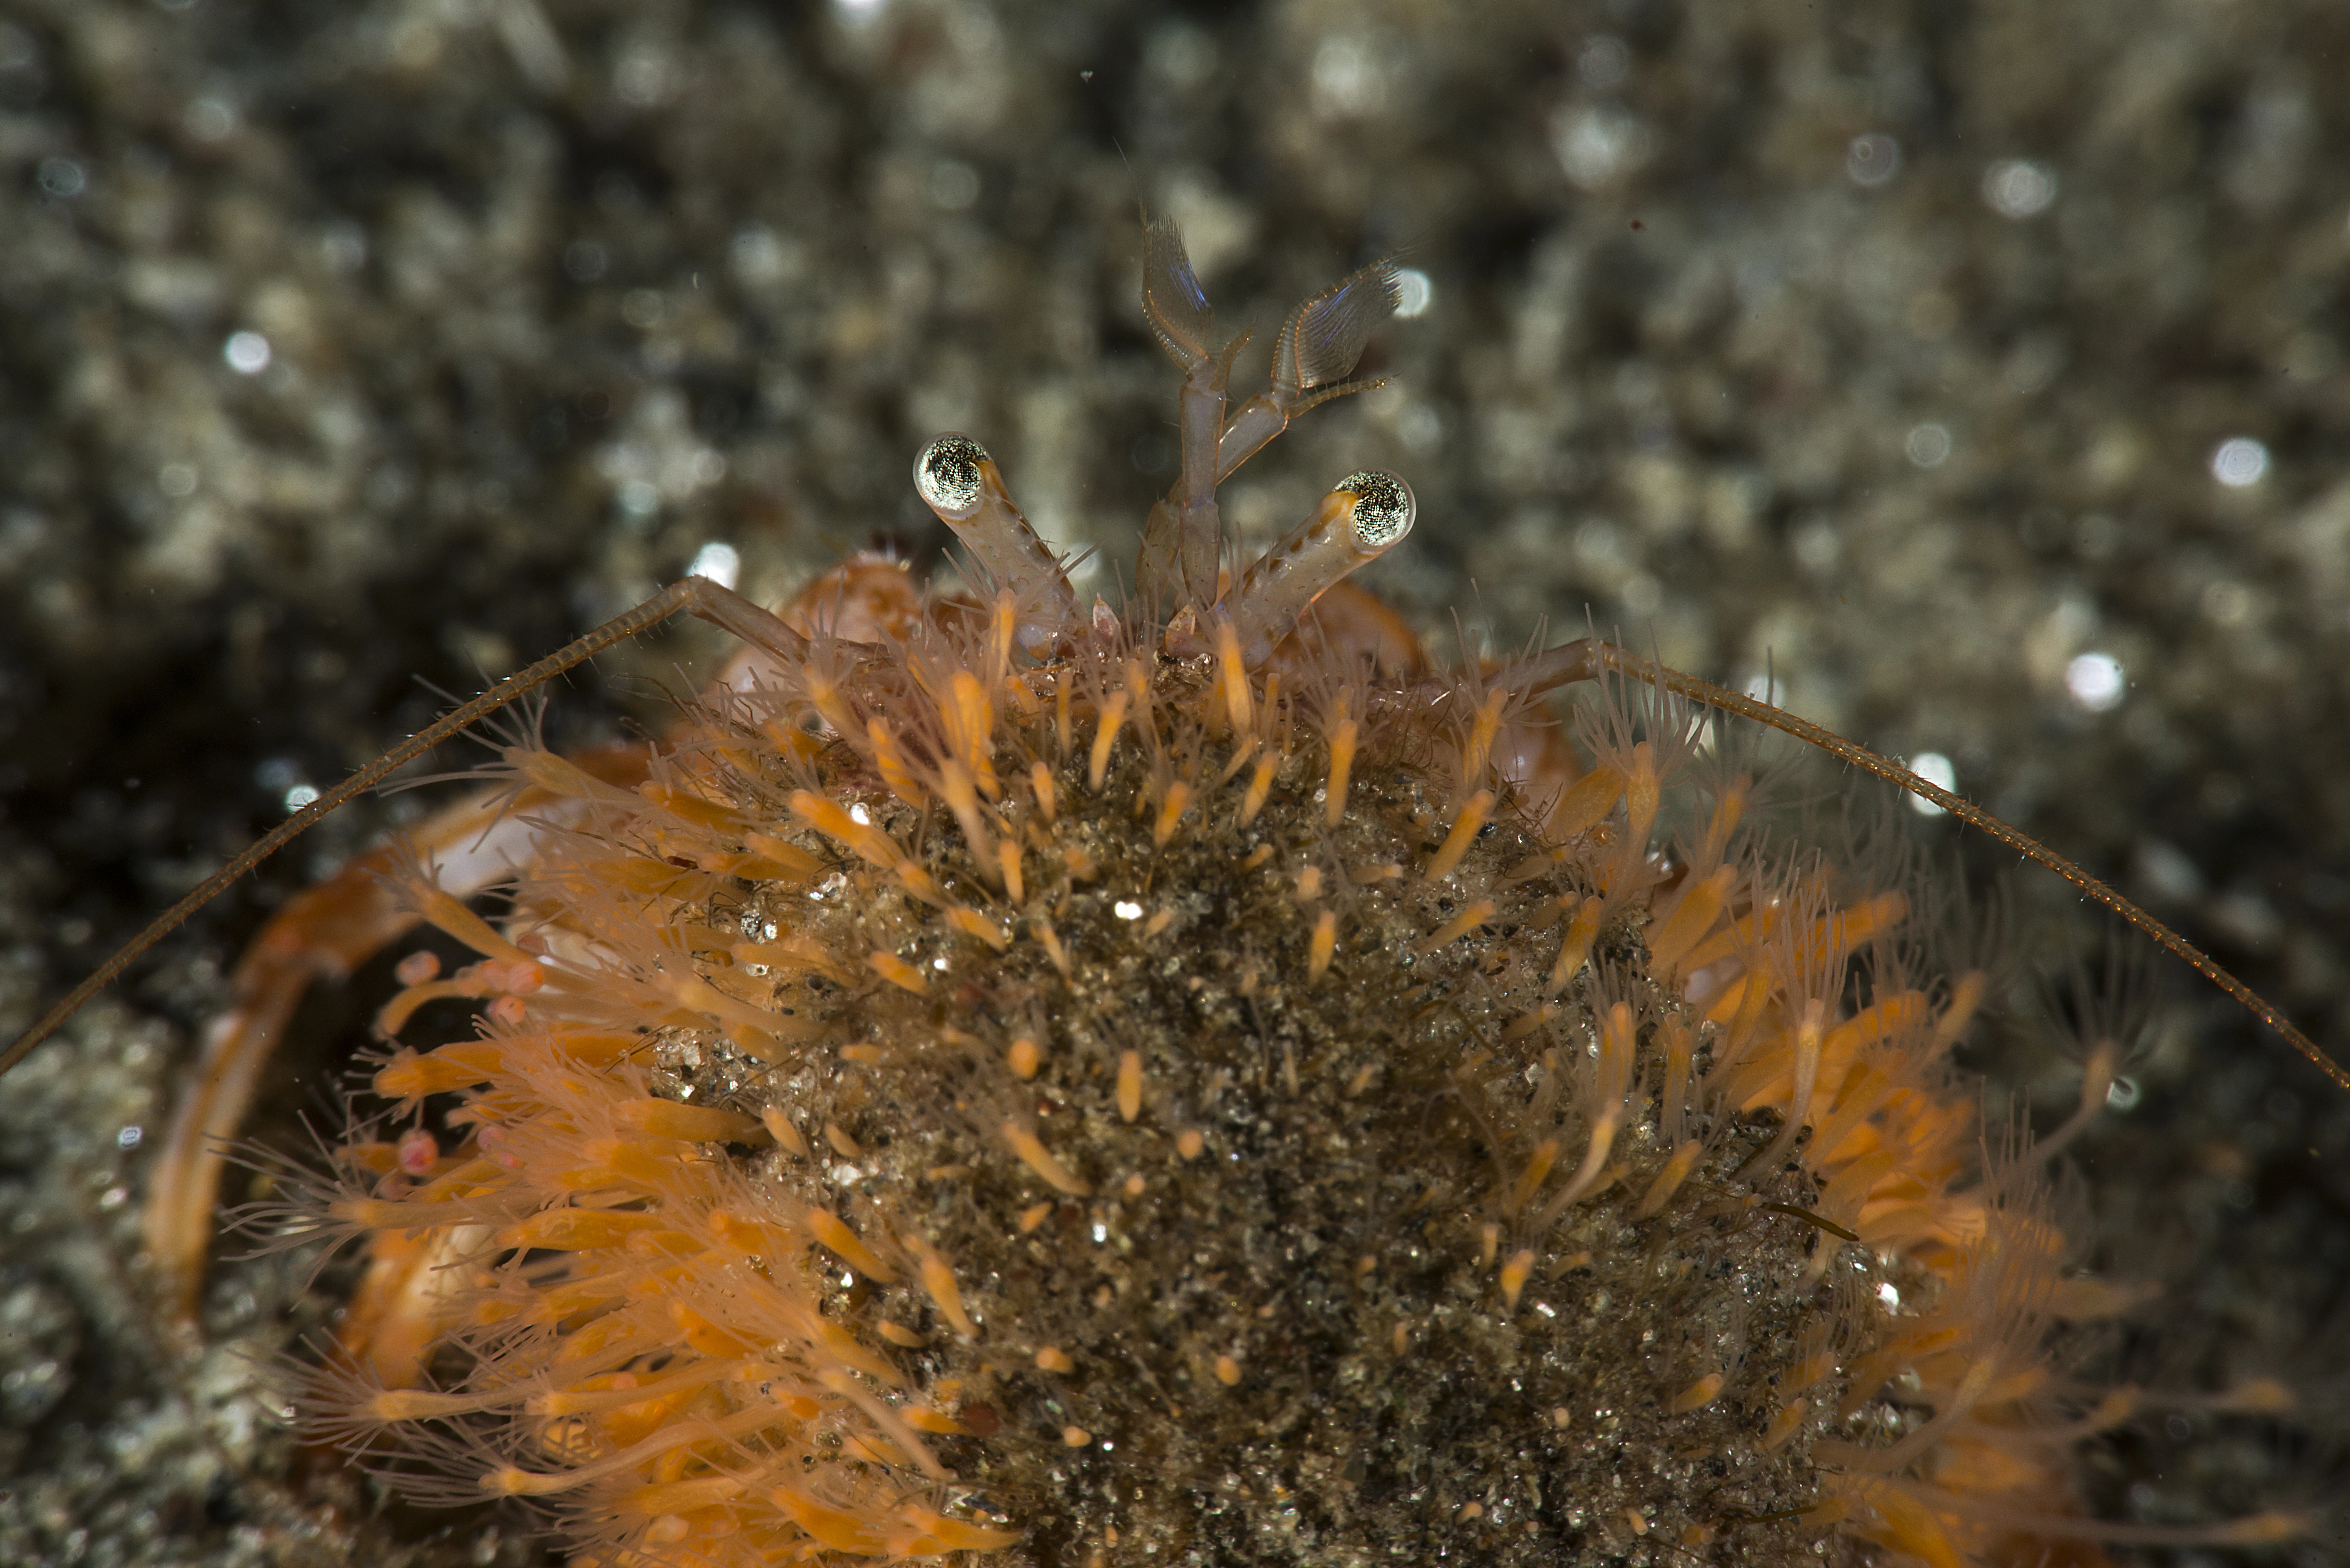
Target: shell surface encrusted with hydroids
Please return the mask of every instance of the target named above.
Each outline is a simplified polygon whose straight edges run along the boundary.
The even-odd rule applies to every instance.
[[[1377,604],[1338,582],[1409,530],[1410,493],[1390,474],[1351,474],[1256,564],[1220,575],[1216,484],[1305,407],[1336,394],[1396,290],[1381,263],[1300,305],[1281,333],[1272,386],[1229,418],[1209,308],[1170,223],[1150,227],[1143,299],[1183,380],[1183,473],[1147,523],[1134,601],[1083,613],[983,448],[960,434],[931,442],[914,474],[993,597],[908,599],[887,565],[853,565],[780,621],[735,620],[756,648],[619,786],[513,732],[486,776],[534,831],[504,930],[484,924],[411,859],[394,877],[412,911],[482,956],[449,980],[421,961],[379,1024],[390,1038],[430,1000],[487,1000],[477,1036],[390,1057],[336,1167],[280,1208],[292,1231],[367,1235],[373,1259],[351,1317],[296,1403],[315,1437],[348,1444],[417,1500],[530,1499],[582,1561],[751,1563],[983,1552],[1033,1563],[1353,1563],[1394,1552],[1496,1561],[1798,1561],[1872,1542],[1937,1563],[2002,1561],[2045,1542],[2114,1534],[2078,1508],[2073,1450],[2142,1407],[2068,1377],[2058,1324],[2109,1315],[2125,1298],[2077,1276],[2043,1168],[2101,1106],[2124,1043],[2095,1041],[2077,1115],[2041,1147],[1985,1146],[1980,1097],[1947,1064],[1984,995],[1981,969],[1943,975],[1918,929],[1935,899],[1898,846],[1837,857],[1752,835],[1752,760],[1733,737],[1597,640],[1447,675],[1388,649]],[[2263,1542],[2306,1527],[2273,1512],[2159,1540]],[[1562,746],[1541,698],[1574,680],[1596,681]]]
[[[2300,73],[2340,42],[2331,9],[1981,7],[1946,16],[1713,4],[1328,7],[1074,7],[534,5],[344,9],[30,2],[0,25],[0,88],[27,160],[0,195],[13,298],[0,702],[0,929],[13,1021],[283,813],[279,801],[429,719],[432,694],[554,646],[716,541],[740,550],[745,590],[775,597],[884,529],[930,566],[903,461],[920,433],[960,424],[997,446],[1052,538],[1123,548],[1140,510],[1111,503],[1165,454],[1164,410],[1131,310],[1132,167],[1222,254],[1211,286],[1273,318],[1300,288],[1397,244],[1434,283],[1430,313],[1387,340],[1399,387],[1321,427],[1311,476],[1392,462],[1440,518],[1377,585],[1440,648],[1447,606],[1482,604],[1511,638],[1589,603],[1676,665],[1742,683],[1773,659],[1791,706],[1898,753],[1947,753],[1967,790],[2133,890],[2321,1031],[2344,999],[2342,761],[2340,409],[2322,369],[2338,338],[2341,112]],[[425,796],[350,811],[197,926],[0,1092],[6,1388],[0,1400],[0,1558],[336,1563],[397,1552],[360,1488],[288,1488],[302,1465],[238,1352],[311,1329],[334,1304],[273,1261],[214,1270],[197,1355],[159,1328],[136,1216],[184,1062],[251,927]],[[2158,1324],[2189,1386],[2340,1362],[2308,1339],[2341,1292],[2344,1108],[2248,1023],[2188,999],[2132,1079],[2139,1097],[2075,1146],[2100,1187],[2085,1243],[2104,1268],[2171,1282],[2126,1343]],[[2086,1484],[2105,1518],[2185,1522],[2289,1499],[2303,1459],[2262,1423],[2188,1411],[2088,1452]],[[256,1137],[292,1147],[334,1086],[332,996],[290,1044]],[[540,1561],[546,1549],[453,1512],[399,1523],[444,1560]],[[559,749],[604,737],[628,691],[582,683],[551,721]],[[2066,659],[2094,649],[2127,665],[2126,700],[2088,713],[2065,691]],[[1293,514],[1304,480],[1252,483],[1227,513],[1253,541]],[[1999,1060],[2055,1121],[2077,1079],[2060,1052]],[[2033,161],[2050,205],[2017,218],[1982,192],[2001,160]],[[2203,463],[2236,435],[2270,446],[2262,482],[2225,490]],[[506,19],[548,19],[557,77],[527,75]],[[223,362],[225,335],[264,333],[275,361],[252,377]],[[1931,422],[1953,440],[1938,467],[1909,459],[1905,435]],[[1875,183],[1846,171],[1857,137],[1898,155]],[[709,650],[670,642],[625,667],[662,676]],[[343,993],[359,1022],[390,983],[387,961]]]
[[[985,671],[986,644],[854,657],[818,684],[839,724],[809,742],[807,691],[733,695],[639,800],[612,792],[522,883],[518,927],[545,933],[523,1005],[484,1038],[393,1060],[376,1083],[395,1096],[473,1084],[477,1136],[395,1200],[344,1199],[337,1213],[389,1231],[413,1220],[465,1239],[442,1263],[480,1273],[442,1303],[470,1368],[438,1397],[354,1391],[313,1417],[443,1417],[421,1490],[538,1493],[585,1540],[725,1555],[1003,1545],[1035,1561],[1350,1562],[1396,1544],[1536,1563],[1722,1541],[1730,1561],[1809,1554],[1788,1518],[1880,1487],[1867,1455],[1908,1428],[1841,1369],[1935,1366],[1907,1334],[2032,1392],[2059,1262],[2032,1179],[1970,1193],[1976,1108],[1938,1065],[1960,1022],[1892,944],[1907,889],[1857,889],[1817,861],[1751,876],[1733,832],[1747,782],[1719,771],[1670,888],[1614,797],[1659,770],[1626,724],[1570,806],[1590,819],[1565,843],[1481,771],[1478,691],[1449,682],[1379,688],[1366,667],[1290,665],[1288,696],[1251,681],[1252,730],[1235,730],[1218,665],[1110,644],[1056,666],[1053,690],[993,712],[962,732],[992,840],[979,856],[941,796],[958,753],[918,671]],[[1805,1031],[1822,1081],[1819,1151],[1774,1138]],[[2022,1452],[2022,1515],[2064,1506],[2065,1447]],[[1876,1000],[1854,1018],[1837,1008],[1856,956]],[[1358,732],[1333,807],[1329,731]],[[1814,1473],[1821,1434],[1843,1434],[1839,1479]],[[1691,720],[1664,714],[1658,745],[1687,748]],[[1486,758],[1508,693],[1485,699]],[[851,743],[880,714],[891,744]]]

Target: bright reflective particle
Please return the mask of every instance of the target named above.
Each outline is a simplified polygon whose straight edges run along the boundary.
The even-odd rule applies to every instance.
[[[2043,212],[2054,201],[2058,187],[2055,173],[2044,164],[2022,160],[2008,160],[1992,163],[1985,171],[1981,190],[1985,202],[2002,215],[2016,222],[2030,219]]]
[[[1650,147],[1650,135],[1641,120],[1617,104],[1590,105],[1562,114],[1552,126],[1552,148],[1570,182],[1586,191],[1601,191],[1646,160]]]
[[[1353,35],[1343,35],[1326,39],[1317,50],[1312,66],[1312,86],[1316,107],[1325,118],[1366,117],[1376,114],[1385,106],[1388,91],[1387,74],[1373,40]]]
[[[2078,655],[2067,664],[2064,680],[2070,694],[2082,708],[2092,712],[2108,711],[2121,703],[2126,690],[2126,671],[2120,662],[2108,653],[2094,651]]]
[[[2233,437],[2221,441],[2214,450],[2210,460],[2210,472],[2223,485],[2232,489],[2247,488],[2257,483],[2265,477],[2270,466],[2270,450],[2260,441],[2248,437]]]
[[[333,271],[347,275],[356,273],[365,265],[368,250],[367,232],[359,224],[346,220],[329,223],[322,231],[318,241],[321,257]]]
[[[1909,462],[1921,468],[1937,467],[1950,456],[1953,444],[1951,436],[1946,428],[1937,423],[1928,422],[1912,427],[1905,441],[1905,452]]]
[[[1928,782],[1946,790],[1954,790],[1957,775],[1951,759],[1939,752],[1926,752],[1918,754],[1907,763],[1909,770]],[[1921,796],[1912,794],[1908,796],[1908,805],[1919,815],[1931,817],[1947,815],[1947,809]]]
[[[289,813],[297,812],[312,804],[318,798],[321,792],[315,786],[307,783],[297,783],[287,789],[281,799],[284,808]]]
[[[1587,40],[1577,55],[1577,72],[1589,86],[1604,89],[1618,85],[1628,73],[1629,55],[1627,47],[1617,37],[1599,34]]]
[[[736,586],[741,564],[739,553],[733,545],[718,541],[711,541],[702,545],[689,565],[688,575],[703,577],[729,589]]]
[[[1900,147],[1897,140],[1882,133],[1869,132],[1854,137],[1847,146],[1845,166],[1847,176],[1854,183],[1864,188],[1874,188],[1886,184],[1898,170],[1901,157]]]
[[[613,80],[615,95],[625,102],[640,107],[658,104],[668,97],[673,84],[668,60],[658,51],[649,47],[631,48],[616,66]]]
[[[256,375],[267,368],[273,359],[273,350],[267,338],[260,333],[249,330],[240,330],[231,335],[224,344],[223,356],[229,368],[239,374]]]
[[[1432,303],[1433,294],[1432,281],[1427,273],[1418,268],[1399,268],[1396,275],[1398,303],[1395,314],[1401,318],[1413,318],[1424,314]]]
[[[46,158],[39,165],[36,178],[41,188],[50,195],[68,199],[80,195],[87,187],[87,174],[79,163],[64,156]]]
[[[753,224],[737,231],[729,244],[730,263],[738,277],[749,285],[767,285],[780,280],[785,270],[785,248],[772,231],[762,225]]]
[[[220,99],[206,97],[192,100],[183,111],[182,125],[187,133],[197,141],[215,143],[225,140],[236,128],[236,113],[232,106]]]

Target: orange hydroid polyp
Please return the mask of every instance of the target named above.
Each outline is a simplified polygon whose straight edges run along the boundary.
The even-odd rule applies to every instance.
[[[1414,1540],[1531,1563],[1711,1530],[1720,1549],[1794,1560],[1823,1529],[1938,1561],[1997,1560],[2031,1519],[2074,1520],[2067,1399],[2046,1349],[2066,1257],[2033,1161],[1983,1168],[1977,1101],[1944,1064],[1975,988],[1933,977],[1890,897],[1817,857],[1782,863],[1726,845],[1723,867],[1696,878],[1628,840],[1621,808],[1566,841],[1549,838],[1512,779],[1481,780],[1497,803],[1442,881],[1342,874],[1442,851],[1449,790],[1423,725],[1448,689],[1389,687],[1363,704],[1348,809],[1328,826],[1324,702],[1346,667],[1315,653],[1252,678],[1281,765],[1253,821],[1208,728],[1231,715],[1209,661],[1119,640],[1027,674],[1036,716],[990,694],[998,788],[987,826],[1040,867],[1015,904],[937,804],[945,726],[894,649],[869,653],[839,700],[891,714],[918,799],[882,785],[861,723],[810,758],[757,739],[808,706],[786,683],[727,695],[664,763],[670,793],[600,803],[544,844],[512,922],[546,939],[522,1017],[380,1070],[386,1095],[462,1094],[467,1138],[424,1180],[392,1175],[347,1219],[422,1244],[363,1301],[349,1362],[311,1418],[348,1432],[342,1400],[426,1439],[384,1460],[429,1498],[475,1489],[538,1500],[584,1554],[630,1562],[673,1542],[714,1563],[987,1549],[1045,1563],[1154,1548],[1308,1563],[1375,1541]],[[691,898],[648,896],[631,863],[719,864],[754,830],[810,855],[817,869]],[[1139,659],[1151,673],[1095,787],[1086,786],[1105,695]],[[1613,684],[1585,730],[1631,721],[1687,741],[1698,718]],[[741,946],[886,956],[922,986],[854,968],[737,963]],[[1555,908],[1607,906],[1582,967],[1553,987]],[[1750,786],[1704,769],[1659,784],[1721,816]],[[1195,789],[1191,831],[1161,839],[1154,799]],[[1310,1517],[1319,1546],[1274,1549],[1269,1520]],[[1623,1496],[1651,1526],[1636,1536],[1587,1500]],[[1300,860],[1327,864],[1321,909],[1299,903]],[[1648,966],[1646,940],[1665,931],[1682,960],[1668,978]],[[898,864],[918,864],[947,907],[907,892]],[[984,658],[945,629],[927,634],[933,657]],[[386,1314],[373,1304],[427,1276],[440,1286]],[[445,1402],[388,1398],[379,1383],[442,1387]],[[1066,682],[1075,725],[1064,746],[1051,714]],[[1142,897],[1175,919],[1147,937]],[[1010,939],[972,940],[962,911]],[[775,1126],[827,1129],[785,1147]]]

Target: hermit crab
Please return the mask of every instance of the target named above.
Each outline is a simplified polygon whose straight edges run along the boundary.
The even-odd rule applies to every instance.
[[[1755,832],[1752,754],[1726,718],[1758,719],[1893,780],[2065,872],[2339,1069],[2207,959],[2038,845],[1860,747],[1594,638],[1445,671],[1393,614],[1345,581],[1412,528],[1412,492],[1391,472],[1347,474],[1262,558],[1227,560],[1216,488],[1300,413],[1370,384],[1347,379],[1397,297],[1395,267],[1377,263],[1305,301],[1280,328],[1267,389],[1230,407],[1233,362],[1171,223],[1146,233],[1144,312],[1180,375],[1178,480],[1148,515],[1129,597],[1084,605],[979,441],[941,435],[915,460],[914,486],[967,551],[967,593],[925,594],[894,561],[852,559],[775,613],[693,576],[469,703],[297,815],[224,878],[406,762],[602,649],[681,611],[718,624],[743,646],[660,743],[562,756],[509,718],[475,795],[286,907],[247,955],[161,1156],[147,1231],[165,1292],[183,1304],[203,1270],[226,1147],[300,993],[427,924],[476,957],[448,974],[429,951],[404,959],[350,1122],[264,1207],[278,1240],[362,1242],[366,1272],[332,1342],[290,1373],[296,1422],[424,1503],[516,1499],[581,1563],[724,1564],[951,1555],[1037,1563],[1662,1561],[1794,1562],[1879,1551],[1944,1568],[2143,1540],[2178,1544],[2280,1542],[2309,1525],[2285,1511],[2160,1532],[2090,1517],[2073,1474],[2082,1440],[2186,1398],[2076,1376],[2067,1327],[2113,1314],[2125,1293],[2077,1272],[2047,1163],[2104,1102],[2126,1040],[2090,1041],[2078,1111],[2045,1141],[1993,1137],[1950,1056],[1984,998],[1984,971],[1929,941],[1929,888],[1898,853],[1830,855]],[[479,1005],[463,1038],[419,1040],[418,1010],[450,998]],[[2288,1402],[2265,1382],[2194,1399],[2242,1410]],[[124,954],[10,1052],[12,1062],[131,956]],[[1586,683],[1568,739],[1545,696]]]

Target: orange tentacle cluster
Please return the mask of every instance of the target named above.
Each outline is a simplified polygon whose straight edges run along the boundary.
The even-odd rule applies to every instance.
[[[339,1362],[307,1407],[321,1430],[377,1441],[411,1491],[537,1499],[589,1559],[740,1563],[1002,1549],[1047,1562],[1215,1535],[1191,1483],[1300,1390],[1279,1345],[1331,1338],[1391,1379],[1477,1344],[1551,1392],[1519,1441],[1562,1457],[1638,1389],[1642,1425],[1740,1477],[1708,1501],[1653,1483],[1571,1529],[1584,1542],[1842,1531],[1936,1563],[1997,1560],[2069,1524],[2073,1420],[2048,1334],[2074,1293],[2034,1165],[1982,1166],[1977,1104],[1944,1064],[1982,990],[1979,975],[1931,980],[1901,938],[1908,898],[1822,860],[1772,861],[1742,836],[1750,784],[1700,766],[1695,812],[1669,811],[1701,738],[1694,714],[1610,686],[1581,723],[1589,772],[1513,781],[1499,742],[1524,695],[1477,677],[1400,679],[1325,644],[1248,671],[1208,631],[1166,647],[1087,633],[1045,665],[1019,667],[1000,630],[998,613],[870,645],[819,639],[807,667],[722,693],[641,790],[577,795],[515,895],[536,974],[475,1039],[393,1057],[375,1084],[391,1100],[458,1093],[463,1145],[418,1171],[368,1144],[381,1177],[338,1199],[331,1220],[386,1237]],[[1687,1331],[1596,1375],[1557,1302],[1628,1278]],[[1407,1510],[1437,1542],[1555,1551],[1565,1517],[1485,1501],[1457,1477]],[[1272,1184],[1295,1232],[1335,1239],[1306,1256],[1280,1230],[1233,1225]],[[1690,1282],[1735,1256],[1734,1303]]]
[[[1135,603],[1086,612],[978,442],[944,435],[916,462],[917,490],[971,551],[973,597],[924,597],[889,563],[853,561],[777,618],[713,588],[692,607],[754,641],[663,750],[599,774],[521,744],[493,772],[524,835],[508,919],[493,927],[411,857],[396,868],[400,907],[482,955],[447,980],[419,959],[379,1026],[395,1035],[429,999],[484,1002],[477,1037],[390,1055],[335,1178],[287,1205],[296,1231],[371,1238],[370,1269],[336,1352],[307,1377],[302,1417],[426,1501],[515,1497],[547,1511],[581,1563],[733,1564],[983,1552],[1023,1563],[1354,1563],[1374,1550],[1522,1565],[1689,1553],[1790,1563],[1867,1542],[1941,1568],[2024,1560],[2053,1543],[2154,1538],[2082,1517],[2072,1493],[2074,1446],[2138,1407],[2065,1377],[2063,1324],[2111,1310],[2126,1293],[2072,1275],[2038,1156],[1984,1150],[1980,1098],[1947,1064],[1987,982],[1939,972],[1911,917],[1924,889],[1899,857],[1793,852],[1755,831],[1755,785],[1720,724],[1590,645],[1445,674],[1389,611],[1339,580],[1404,537],[1415,508],[1394,475],[1348,475],[1262,561],[1220,575],[1215,485],[1305,407],[1366,385],[1343,379],[1395,298],[1393,268],[1376,265],[1299,307],[1283,331],[1272,389],[1224,420],[1231,359],[1171,227],[1152,227],[1144,306],[1183,375],[1181,476],[1147,524]],[[2305,1521],[2269,1513],[2169,1541],[2281,1540]],[[1596,678],[1566,746],[1543,701],[1553,686]],[[2094,1115],[2111,1054],[2063,1132]]]

